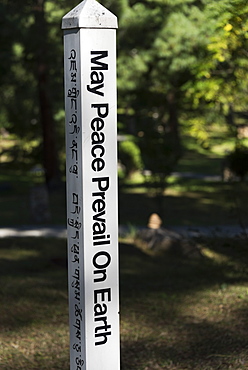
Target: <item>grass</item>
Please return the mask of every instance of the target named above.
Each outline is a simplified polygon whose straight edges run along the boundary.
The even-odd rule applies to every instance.
[[[29,172],[19,169],[7,168],[6,164],[2,164],[0,167],[0,225],[3,226],[29,225],[34,223],[31,213],[30,204],[30,194],[32,188],[41,182],[41,178]],[[51,217],[49,221],[50,224],[65,224],[66,216],[66,197],[65,184],[63,184],[58,188],[50,191],[49,196],[50,209]]]
[[[183,258],[179,255],[166,254],[159,257],[148,255],[135,247],[133,240],[136,225],[146,225],[149,215],[154,212],[161,212],[164,226],[182,225],[193,226],[203,225],[240,224],[248,225],[248,206],[247,184],[207,181],[199,177],[194,179],[170,176],[165,194],[158,202],[151,188],[147,187],[141,175],[121,185],[119,195],[120,223],[128,225],[130,232],[129,238],[121,240],[120,247],[121,352],[122,370],[184,370],[225,370],[229,369],[244,370],[248,368],[248,268],[247,239],[202,238],[197,241],[202,247],[204,258],[197,260]],[[69,344],[66,245],[65,240],[34,238],[5,238],[0,240],[0,370],[69,370]],[[0,226],[13,226],[33,223],[30,213],[30,190],[39,180],[33,174],[22,171],[16,164],[15,169],[10,169],[5,152],[0,159]],[[233,147],[233,142],[224,140],[222,135],[217,137],[212,151],[200,148],[192,137],[185,140],[187,151],[174,171],[213,175],[220,175],[223,152]],[[49,193],[51,215],[50,224],[65,224],[65,185]],[[1,150],[8,149],[2,146]]]
[[[165,227],[177,225],[197,226],[204,225],[239,224],[241,217],[244,224],[248,224],[248,192],[247,183],[225,183],[208,180],[172,177],[169,178],[168,185],[162,199],[158,202],[151,189],[146,187],[139,176],[135,182],[130,182],[120,186],[119,197],[119,220],[121,224],[142,225],[146,225],[150,214],[155,212],[160,213]],[[16,171],[2,170],[0,177],[0,226],[5,226],[28,225],[34,223],[30,210],[30,193],[34,180],[31,175]],[[60,224],[65,224],[66,220],[65,191],[65,184],[58,189],[49,192],[51,218],[49,221],[49,225]]]
[[[0,275],[1,283],[0,293],[1,297],[0,318],[0,366],[1,370],[22,369],[68,369],[68,336],[67,329],[68,325],[66,260],[66,254],[65,241],[37,239],[1,239],[0,244]]]
[[[246,369],[248,365],[248,342],[246,334],[247,326],[247,304],[248,300],[246,242],[230,240],[211,240],[206,239],[200,241],[208,258],[200,261],[183,260],[177,256],[166,256],[152,259],[136,252],[136,256],[121,267],[125,274],[123,281],[125,297],[122,301],[123,305],[122,311],[123,329],[124,362],[127,369],[205,369]],[[129,246],[130,253],[133,247]]]
[[[171,370],[194,369],[198,370],[233,369],[248,369],[248,340],[247,336],[248,322],[248,268],[247,241],[242,239],[211,239],[205,238],[197,240],[203,249],[204,258],[197,260],[186,259],[181,256],[169,254],[157,257],[149,256],[138,249],[129,241],[124,239],[120,245],[121,339],[122,370],[145,370],[166,369]],[[66,240],[34,238],[0,239],[0,366],[1,370],[55,370],[69,370],[68,309],[67,294]]]
[[[211,176],[221,176],[222,159],[223,157],[207,150],[202,149],[197,152],[193,146],[187,150],[175,169],[175,172],[182,173],[192,173],[196,177],[170,176],[168,179],[166,188],[162,198],[156,199],[154,193],[151,188],[146,187],[140,176],[135,177],[132,182],[126,182],[120,189],[119,195],[120,223],[125,224],[130,223],[136,225],[146,225],[150,214],[155,212],[160,214],[164,227],[178,226],[209,226],[239,224],[248,225],[248,187],[247,183],[233,182],[225,183],[212,177]],[[203,174],[211,177],[204,179],[201,175]]]
[[[121,224],[137,226],[146,224],[151,213],[159,213],[165,227],[176,226],[199,226],[241,224],[248,225],[248,200],[247,183],[225,183],[211,179],[206,180],[202,178],[201,174],[220,176],[224,149],[203,149],[197,144],[196,140],[187,136],[184,140],[185,152],[174,171],[180,173],[194,173],[196,178],[169,176],[167,186],[162,199],[156,199],[154,190],[145,183],[140,173],[124,182],[120,181],[119,192],[119,220]],[[30,225],[34,223],[30,209],[30,196],[31,188],[41,179],[30,172],[24,172],[17,163],[14,168],[3,161],[0,165],[0,226]],[[65,183],[59,188],[49,192],[51,219],[44,224],[66,224]],[[223,132],[215,141],[216,146],[225,143],[230,146],[234,142],[223,140]]]
[[[248,224],[248,188],[247,183],[229,183],[215,182],[192,179],[176,179],[168,186],[162,199],[156,199],[152,193],[147,191],[143,191],[139,188],[140,192],[136,192],[129,188],[124,189],[119,193],[120,222],[124,224],[129,223],[136,225],[146,225],[150,214],[156,212],[162,216],[164,226],[168,227],[176,225],[183,226],[206,226],[225,225],[240,224],[240,220],[246,227]]]
[[[175,170],[179,172],[191,172],[196,174],[219,175],[221,174],[222,156],[216,155],[212,153],[205,150],[204,152],[197,152],[194,150],[188,150],[184,155],[179,162]]]

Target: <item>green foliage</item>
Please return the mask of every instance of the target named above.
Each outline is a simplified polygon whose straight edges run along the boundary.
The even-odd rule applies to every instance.
[[[121,133],[136,136],[145,165],[155,173],[167,173],[172,170],[180,154],[180,132],[182,121],[187,128],[187,133],[197,138],[199,143],[205,147],[211,146],[212,128],[227,123],[230,112],[246,112],[248,101],[247,55],[248,45],[248,6],[246,0],[199,1],[191,0],[101,0],[102,4],[119,17],[119,28],[117,33],[118,45],[118,104],[122,129]],[[35,140],[40,143],[39,148],[35,147],[33,152],[28,149],[25,155],[33,156],[42,162],[42,124],[39,94],[39,68],[43,65],[46,71],[46,91],[55,130],[55,137],[60,159],[64,162],[64,136],[63,55],[62,32],[60,28],[62,15],[78,4],[77,0],[62,0],[58,3],[54,0],[23,0],[21,8],[18,0],[9,1],[2,0],[0,4],[1,45],[0,64],[0,127],[16,135],[28,148],[28,143]],[[39,18],[38,6],[44,2],[44,19]],[[140,167],[134,159],[132,166]],[[159,127],[163,129],[163,133],[157,131]],[[139,136],[144,131],[144,137]],[[235,115],[234,125],[237,120]]]
[[[153,174],[160,174],[164,178],[172,170],[180,156],[180,135],[179,128],[181,115],[184,110],[192,110],[187,96],[188,92],[187,83],[192,80],[195,66],[199,58],[206,48],[207,40],[202,27],[205,18],[201,7],[194,6],[191,1],[184,2],[178,1],[174,2],[164,1],[145,1],[141,2],[130,3],[121,19],[120,25],[118,66],[119,108],[127,115],[126,122],[133,120],[132,133],[137,135],[145,133],[139,140],[143,159],[146,167],[151,170]],[[126,131],[131,127],[127,124]]]
[[[53,163],[56,152],[49,149],[45,140],[44,111],[49,112],[50,118],[46,117],[49,129],[53,130],[56,143],[52,143],[53,147],[57,146],[62,154],[64,150],[64,139],[63,135],[64,117],[58,114],[63,108],[63,55],[62,32],[60,28],[62,14],[66,12],[69,1],[61,1],[59,5],[53,1],[46,0],[40,1],[23,0],[21,8],[19,2],[15,0],[11,2],[1,2],[0,6],[2,37],[1,46],[5,52],[0,57],[0,67],[2,72],[0,79],[0,112],[0,127],[5,127],[8,132],[17,136],[17,144],[21,142],[17,151],[24,154],[17,159],[21,162],[25,156],[34,159],[29,161],[31,166],[35,163],[43,163],[44,151],[50,150],[50,162]],[[40,143],[38,150],[31,144],[34,140]],[[42,99],[41,94],[46,95],[46,104]],[[44,5],[44,17],[42,15]]]
[[[235,111],[245,111],[247,106],[247,3],[243,0],[223,1],[219,2],[207,1],[202,2],[184,1],[168,1],[164,0],[152,1],[130,2],[120,20],[119,45],[119,77],[118,81],[119,91],[119,107],[131,112],[145,120],[154,115],[158,115],[161,125],[166,122],[170,113],[170,103],[168,97],[173,92],[176,103],[172,108],[177,116],[179,123],[182,119],[188,123],[188,132],[199,139],[200,143],[209,146],[211,139],[211,127],[225,124],[225,118],[230,110],[230,104]]]
[[[135,171],[143,169],[142,168],[142,164],[141,155],[139,147],[134,143],[136,142],[129,140],[124,141],[120,142],[119,147],[119,158],[122,164],[124,165],[125,169],[125,175],[126,177],[130,177]]]
[[[204,11],[205,16],[205,20],[209,25],[207,37],[207,44],[204,57],[198,60],[194,69],[194,79],[187,84],[187,96],[192,98],[195,109],[203,109],[203,116],[206,117],[209,111],[215,111],[216,121],[218,116],[227,116],[231,109],[235,111],[246,111],[247,103],[247,91],[248,87],[247,72],[248,68],[247,55],[248,40],[247,36],[248,24],[247,20],[248,12],[247,2],[243,0],[234,0],[214,2],[207,1]]]

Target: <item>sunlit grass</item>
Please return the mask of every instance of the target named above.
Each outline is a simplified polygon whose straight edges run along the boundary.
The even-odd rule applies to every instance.
[[[12,261],[20,261],[23,259],[25,259],[31,257],[38,257],[39,253],[35,250],[24,250],[22,249],[18,251],[14,249],[10,249],[9,248],[5,249],[1,249],[1,258]]]

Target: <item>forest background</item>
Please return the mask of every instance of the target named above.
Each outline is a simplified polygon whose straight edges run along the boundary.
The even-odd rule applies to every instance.
[[[102,4],[119,17],[119,29],[117,34],[118,92],[118,116],[120,183],[130,180],[137,171],[142,174],[147,184],[151,183],[163,194],[169,175],[184,156],[191,138],[197,146],[198,150],[225,156],[227,149],[238,157],[235,170],[242,179],[248,171],[247,136],[248,44],[248,6],[246,0],[142,0],[102,0]],[[34,0],[14,1],[0,0],[1,43],[0,64],[0,120],[1,150],[0,159],[2,168],[16,168],[27,172],[38,166],[44,169],[46,183],[51,189],[64,179],[65,169],[63,59],[63,37],[61,29],[61,18],[79,2],[72,0]]]
[[[248,325],[247,248],[248,202],[247,181],[220,182],[221,162],[233,158],[235,176],[244,180],[248,170],[247,150],[248,50],[248,0],[100,0],[102,4],[119,17],[119,28],[117,33],[118,89],[119,179],[120,223],[129,226],[128,234],[120,235],[121,351],[122,369],[134,370],[231,369],[244,370],[248,368],[248,350],[247,329]],[[63,51],[62,17],[77,4],[79,0],[0,0],[0,227],[27,225],[35,222],[30,213],[29,194],[33,186],[45,182],[49,191],[51,217],[50,224],[65,224],[65,169]],[[67,254],[66,240],[50,238],[7,238],[0,238],[0,366],[2,370],[23,369],[69,369]],[[200,247],[202,258],[194,259],[191,254],[183,256],[176,247],[173,252],[155,256],[135,248],[136,225],[145,226],[150,213],[160,209],[163,199],[162,216],[165,228],[177,225],[185,226],[195,236],[192,240]],[[220,224],[230,226],[239,223],[243,229],[235,239],[221,235]],[[201,234],[201,226],[206,226],[208,236]]]

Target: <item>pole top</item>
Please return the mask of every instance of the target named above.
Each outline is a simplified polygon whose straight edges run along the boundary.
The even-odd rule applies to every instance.
[[[62,29],[67,30],[65,29],[86,28],[109,28],[114,29],[118,28],[117,17],[112,13],[100,4],[95,0],[85,0],[80,3],[73,9],[63,17],[62,22]]]

